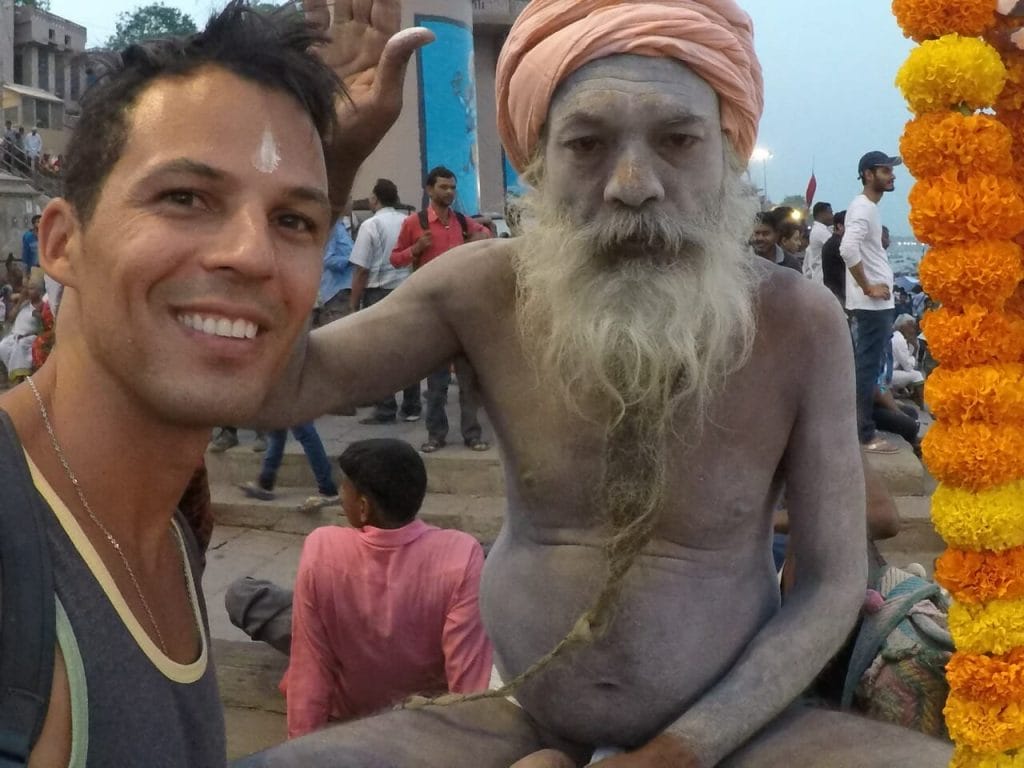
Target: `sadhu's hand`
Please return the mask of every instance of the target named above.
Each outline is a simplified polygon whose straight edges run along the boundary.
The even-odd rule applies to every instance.
[[[660,735],[644,746],[637,750],[607,758],[594,764],[595,768],[704,768],[698,758],[682,739],[666,733]]]
[[[368,156],[394,123],[401,111],[403,84],[408,63],[415,51],[435,38],[433,33],[423,28],[412,28],[401,31],[401,0],[302,0],[307,17],[317,28],[329,34],[330,41],[319,48],[320,55],[344,83],[349,97],[338,101],[339,136],[336,149],[359,163]]]

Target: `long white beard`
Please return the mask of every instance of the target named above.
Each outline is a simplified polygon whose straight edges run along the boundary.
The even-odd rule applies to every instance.
[[[518,282],[517,319],[524,344],[544,381],[559,390],[567,406],[611,431],[628,412],[639,418],[643,429],[665,434],[666,430],[698,437],[720,385],[748,359],[755,331],[754,295],[759,273],[746,245],[757,206],[734,173],[729,173],[720,196],[699,215],[687,220],[673,219],[660,212],[619,209],[592,222],[574,223],[544,194],[541,172],[539,188],[524,201],[524,233],[518,244],[515,266]],[[647,246],[638,255],[636,243]]]

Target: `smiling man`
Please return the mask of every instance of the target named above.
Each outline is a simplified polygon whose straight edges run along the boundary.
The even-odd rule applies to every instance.
[[[749,17],[730,0],[532,0],[513,26],[499,62],[497,102],[502,139],[510,160],[534,186],[520,239],[467,244],[420,269],[384,302],[311,334],[301,374],[275,398],[292,422],[346,403],[370,402],[463,353],[475,369],[503,454],[508,500],[505,524],[486,562],[480,604],[503,686],[486,698],[392,712],[308,736],[251,758],[245,765],[518,768],[598,763],[602,768],[946,765],[950,747],[903,730],[794,703],[848,636],[863,601],[866,580],[864,480],[860,475],[849,337],[841,311],[827,290],[747,250],[756,205],[742,186],[743,162],[752,149],[762,108],[762,84]],[[787,488],[794,551],[802,577],[782,606],[770,551],[773,510],[782,482]]]
[[[324,244],[333,220],[323,148],[337,125],[338,78],[310,49],[319,40],[298,14],[257,15],[235,0],[197,36],[136,46],[106,60],[103,77],[88,94],[68,152],[65,197],[50,202],[40,220],[40,265],[66,287],[58,321],[60,342],[39,372],[0,400],[11,421],[45,512],[44,524],[56,599],[57,648],[44,725],[32,749],[30,765],[211,767],[225,765],[224,734],[193,537],[173,509],[203,453],[211,425],[236,421],[259,404],[281,370],[314,305]],[[10,514],[13,495],[5,491],[0,514]]]

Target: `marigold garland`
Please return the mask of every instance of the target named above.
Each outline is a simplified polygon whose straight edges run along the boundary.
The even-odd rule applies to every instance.
[[[1024,648],[1017,648],[1007,654],[998,656],[958,653],[953,655],[946,667],[946,677],[951,689],[962,699],[987,703],[991,705],[1007,701],[1019,703],[1024,702]]]
[[[955,741],[966,744],[980,751],[1000,751],[1013,748],[1024,740],[1024,707],[1014,702],[1008,702],[1001,705],[992,705],[981,702],[962,699],[951,692],[944,711],[950,735]]]
[[[978,173],[1007,174],[1012,170],[1012,135],[1009,129],[993,116],[982,114],[967,116],[953,112],[931,112],[907,122],[900,144],[901,155],[907,168],[915,178],[941,175],[952,169],[971,170]]]
[[[932,495],[932,522],[937,532],[952,547],[967,550],[1000,550],[1024,546],[1024,526],[1020,525],[1024,517],[1024,479],[980,492],[976,492],[941,484]]]
[[[1005,601],[997,600],[981,605],[952,604],[948,616],[949,628],[955,644],[961,652],[977,654],[1005,654],[1024,644],[1024,601],[1015,600]],[[980,748],[984,751],[997,751],[996,747]]]
[[[952,34],[926,42],[913,50],[897,74],[896,83],[915,114],[958,108],[964,106],[974,110],[993,106],[1005,83],[1007,76],[1006,69],[996,49],[980,39]]]
[[[979,37],[996,23],[995,8],[992,0],[893,0],[892,9],[905,36],[920,41],[940,36],[950,32],[955,32],[968,37]]]
[[[970,604],[976,604],[995,599],[1024,599],[1024,546],[998,552],[949,549],[936,561],[935,580],[948,590],[957,601]],[[1024,700],[1024,667],[1023,665],[1020,695]]]
[[[964,489],[977,492],[1012,483],[1024,476],[1024,429],[1020,424],[994,425],[973,423],[951,426],[936,422],[921,443],[930,472],[940,481]],[[1017,525],[1023,528],[1018,518]]]
[[[986,753],[973,750],[966,746],[956,746],[950,768],[1024,768],[1024,754],[1013,751],[1002,753]]]
[[[921,324],[933,356],[943,365],[953,368],[994,363],[1018,363],[1024,358],[1024,319],[1014,313],[1003,311],[991,311],[976,305],[968,305],[961,311],[943,308],[927,313]]]
[[[959,174],[954,170],[941,176],[922,179],[912,187],[909,197],[911,207],[910,222],[919,240],[933,246],[985,239],[996,240],[1011,240],[1024,230],[1024,188],[1014,178],[989,174]]]
[[[980,240],[972,242],[941,246],[930,249],[920,263],[919,276],[926,293],[941,304],[961,307],[968,304],[980,304],[993,309],[1002,309],[1007,299],[1012,296],[1024,277],[1024,250],[1011,240]]]
[[[987,365],[953,370],[939,367],[929,375],[925,387],[926,400],[934,416],[940,421],[954,425],[970,421],[997,424],[1012,421],[1024,423],[1024,364]]]

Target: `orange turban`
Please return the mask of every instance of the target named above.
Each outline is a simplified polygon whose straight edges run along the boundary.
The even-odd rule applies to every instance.
[[[674,58],[690,67],[719,94],[723,130],[741,160],[746,161],[753,149],[763,106],[763,79],[753,44],[753,29],[750,17],[731,0],[532,0],[516,20],[497,63],[498,131],[512,165],[521,172],[534,156],[555,90],[563,80],[589,62],[615,54],[635,54],[663,58]]]

